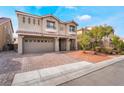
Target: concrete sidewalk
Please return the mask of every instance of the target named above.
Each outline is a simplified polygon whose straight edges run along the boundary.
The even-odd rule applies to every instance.
[[[49,68],[38,70],[27,72],[16,74],[13,81],[12,85],[36,85],[40,83],[51,79],[56,77],[63,76],[63,75],[77,71],[83,68],[89,68],[93,65],[95,64],[92,63],[83,61],[83,62],[74,63],[70,64],[63,65]]]
[[[44,69],[33,71],[22,73],[16,74],[13,81],[12,85],[26,85],[30,86],[35,85],[58,85],[63,83],[74,79],[87,74],[100,69],[102,68],[110,65],[120,61],[123,60],[124,60],[124,56],[120,56],[122,57],[119,57],[105,61],[98,63],[95,64],[87,62],[80,62],[71,64],[63,65],[55,67]]]

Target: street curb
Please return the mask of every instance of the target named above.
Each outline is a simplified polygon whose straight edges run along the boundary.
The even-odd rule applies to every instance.
[[[54,67],[53,67],[42,69],[32,71],[21,73],[16,74],[12,83],[12,85],[31,85],[37,83],[42,82],[58,77],[63,75],[66,74],[81,70],[83,68],[87,67],[87,68],[93,65],[95,64],[93,64],[88,62],[82,61],[84,62],[79,62],[70,64],[62,65]]]
[[[124,60],[124,56],[120,56],[122,57],[119,57],[105,61],[99,62],[101,63],[96,63],[96,65],[95,65],[90,68],[84,70],[83,68],[83,70],[79,70],[79,71],[64,75],[60,77],[57,77],[47,81],[43,82],[42,82],[39,84],[37,85],[48,86],[54,86],[59,85],[72,80],[80,77],[88,74],[103,68],[109,66],[113,64],[121,61]]]
[[[16,86],[17,85],[22,85],[35,86],[33,85],[40,86],[54,86],[59,85],[66,82],[77,78],[88,74],[103,68],[107,66],[109,66],[113,64],[122,61],[120,60],[124,60],[124,56],[119,56],[121,57],[117,57],[109,60],[103,61],[99,63],[96,63],[94,66],[94,64],[90,66],[86,66],[76,70],[71,71],[67,73],[63,73],[59,74],[61,73],[54,74],[54,76],[51,75],[51,76],[46,77],[41,80],[41,79],[37,77],[37,74],[34,70],[34,75],[35,75],[34,79],[32,81],[28,81],[30,82],[29,84],[26,80],[26,84],[24,83],[16,84],[12,83],[12,85]],[[39,71],[38,72],[40,75]],[[56,71],[55,69],[54,71]]]

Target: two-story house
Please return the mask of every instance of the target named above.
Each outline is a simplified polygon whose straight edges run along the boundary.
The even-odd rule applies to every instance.
[[[72,21],[68,22],[64,22],[60,20],[56,17],[52,15],[39,16],[30,14],[28,13],[17,11],[16,12],[18,20],[18,32],[17,30],[18,36],[18,53],[22,54],[23,53],[40,53],[47,52],[62,51],[66,51],[73,50],[77,49],[77,37],[76,32],[77,26],[78,24],[76,22]]]
[[[8,50],[9,49],[9,45],[12,44],[13,44],[13,35],[14,29],[13,31],[12,23],[10,18],[2,17],[0,19],[0,51],[4,50]]]

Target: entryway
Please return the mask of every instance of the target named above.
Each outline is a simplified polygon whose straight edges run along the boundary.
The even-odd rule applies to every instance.
[[[60,38],[59,41],[59,51],[66,51],[66,39]]]
[[[75,50],[75,40],[74,39],[70,39],[70,50]]]

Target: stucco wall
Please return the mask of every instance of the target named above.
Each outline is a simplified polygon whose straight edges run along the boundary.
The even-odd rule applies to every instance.
[[[47,17],[43,18],[43,29],[44,33],[48,33],[53,32],[54,33],[58,33],[59,29],[59,24],[58,20],[54,19],[56,18],[50,17]],[[47,21],[51,21],[55,22],[55,27],[57,28],[54,30],[48,29],[47,26]]]
[[[41,19],[34,17],[26,16],[22,15],[19,15],[17,16],[18,20],[18,30],[22,31],[26,31],[37,32],[41,32],[41,30],[42,24],[41,26],[42,20]],[[25,23],[23,23],[23,17],[25,17]],[[28,18],[30,17],[30,25],[28,22]],[[33,19],[35,19],[35,24],[33,24]],[[38,25],[38,20],[40,20],[40,25]]]
[[[67,31],[67,28],[65,24],[59,22],[56,18],[52,17],[48,17],[40,18],[30,16],[25,15],[27,16],[20,14],[17,15],[18,21],[18,31],[27,31],[36,32],[49,33],[56,34],[65,35]],[[53,30],[47,28],[47,20],[50,21],[54,21],[55,22],[55,26],[56,28],[57,29]],[[29,16],[30,18],[31,21],[29,25],[28,20]],[[23,17],[25,17],[25,24],[23,21]],[[35,24],[33,24],[33,19],[35,19]],[[38,25],[38,20],[40,20],[40,25]]]
[[[0,52],[2,49],[2,26],[0,26]]]
[[[12,32],[13,34],[11,24],[10,22],[6,22],[5,24],[0,25],[0,49],[1,51],[4,45],[14,43],[12,42],[13,40]]]

